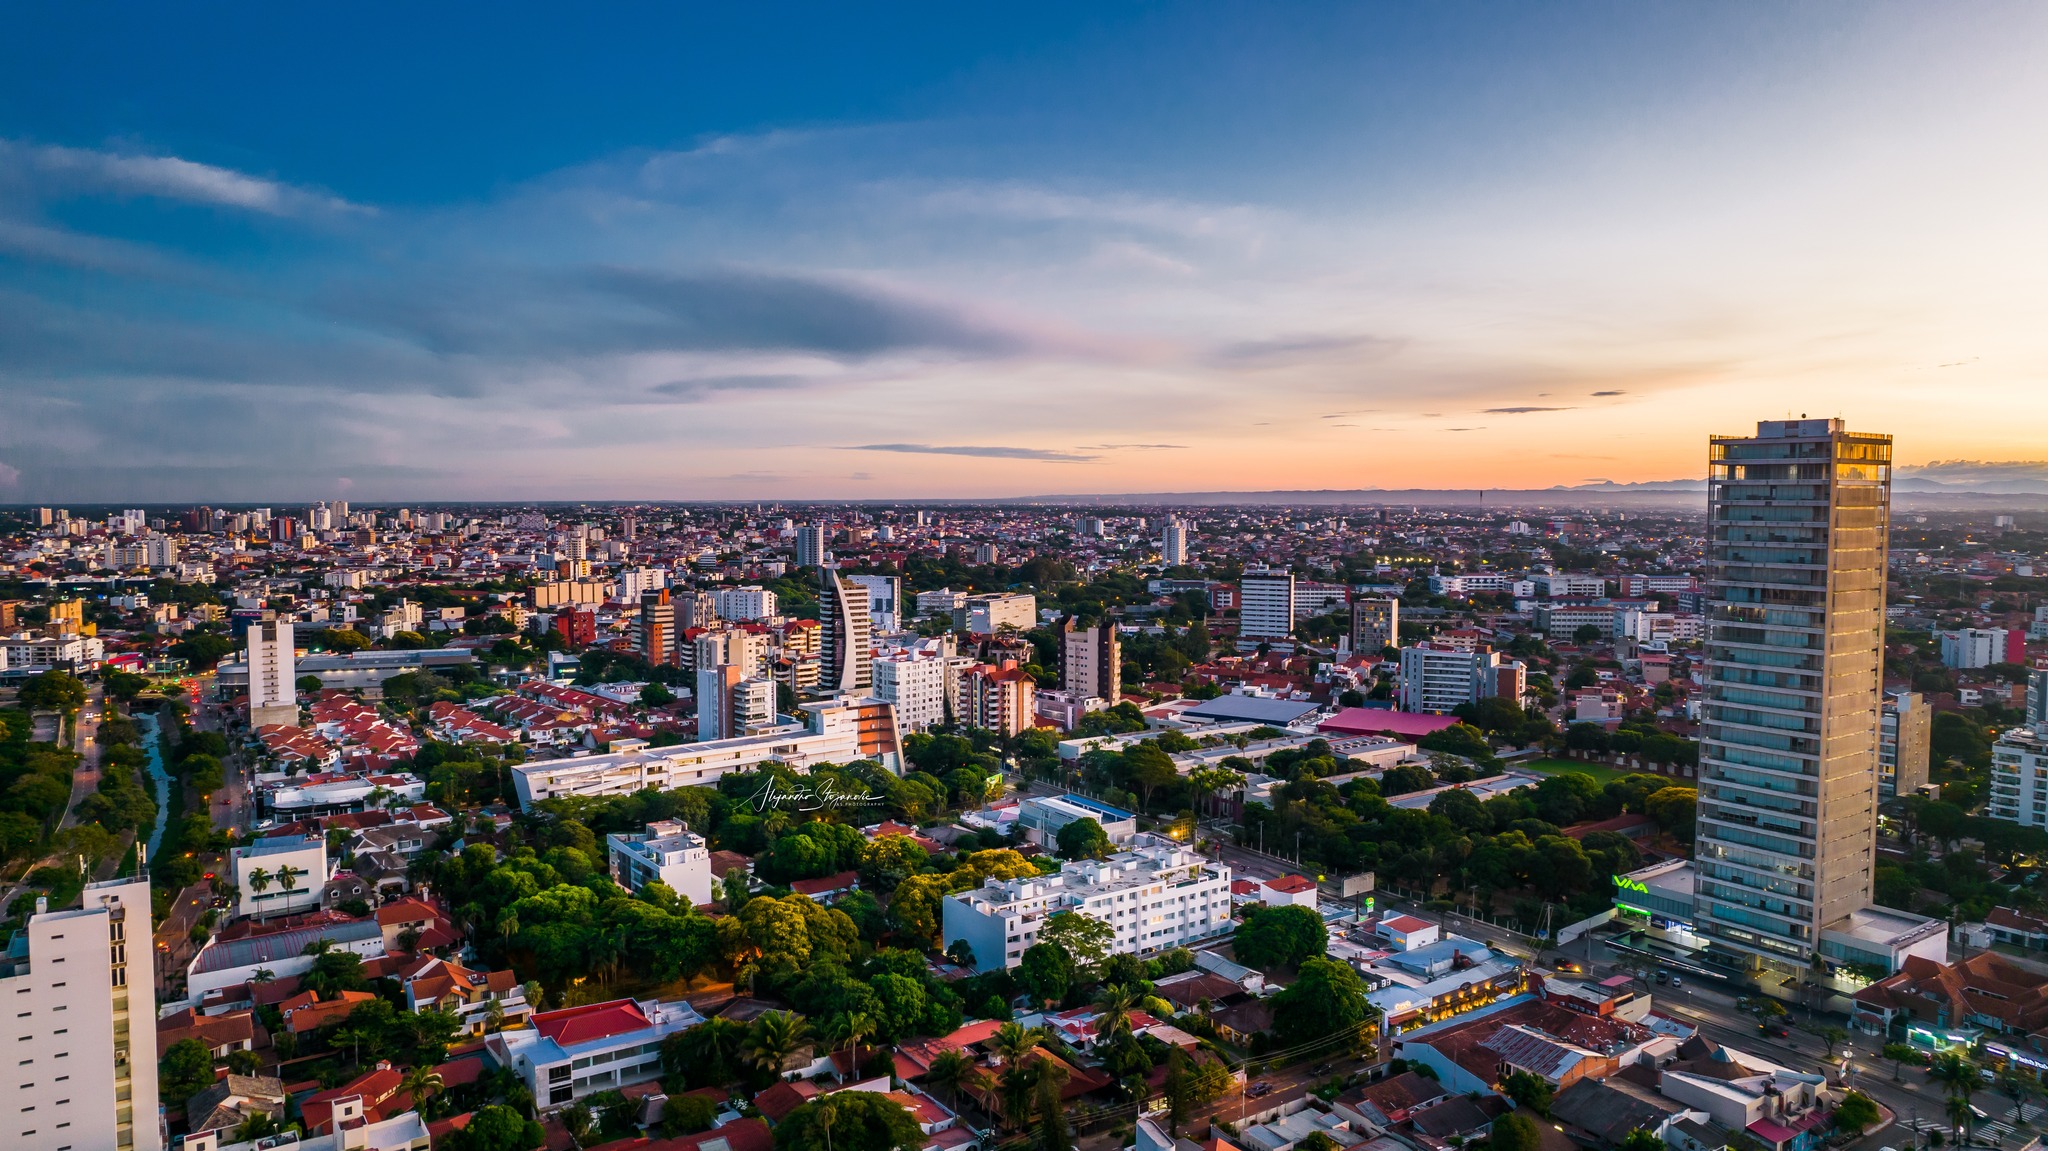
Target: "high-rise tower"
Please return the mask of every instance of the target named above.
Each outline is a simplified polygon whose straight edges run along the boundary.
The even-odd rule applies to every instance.
[[[821,568],[820,622],[822,626],[820,689],[831,692],[867,692],[872,686],[872,656],[871,597],[868,589],[841,578],[834,567]]]
[[[275,612],[266,610],[261,619],[252,623],[246,632],[249,673],[249,720],[251,729],[268,725],[298,726],[299,710],[296,699],[294,628],[291,619],[279,619]]]
[[[1699,776],[1695,909],[1699,931],[1714,943],[1755,958],[1805,965],[1822,945],[1822,930],[1868,907],[1873,885],[1886,564],[1892,445],[1890,436],[1849,433],[1840,419],[1761,421],[1754,436],[1713,437],[1710,443],[1708,558],[1709,629]]]

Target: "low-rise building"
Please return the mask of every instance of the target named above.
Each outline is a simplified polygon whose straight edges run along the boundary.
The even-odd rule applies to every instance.
[[[623,999],[534,1014],[529,1027],[497,1033],[486,1038],[486,1049],[495,1063],[512,1071],[527,1085],[539,1110],[549,1113],[591,1095],[657,1079],[661,1074],[661,1044],[666,1038],[703,1022],[703,1017],[684,1001],[666,1003]]]
[[[324,886],[331,876],[324,838],[294,835],[260,839],[231,851],[231,871],[237,891],[239,915],[267,917],[317,909]]]
[[[943,905],[942,936],[948,945],[962,940],[972,949],[977,968],[984,971],[1016,966],[1050,916],[1064,911],[1081,914],[1108,924],[1113,930],[1112,952],[1143,955],[1216,937],[1231,930],[1230,869],[1180,847],[1147,845],[1101,859],[1069,862],[1053,875],[988,881],[984,886],[949,896]]]
[[[650,822],[643,833],[613,834],[606,836],[610,868],[614,880],[635,893],[651,882],[662,882],[691,905],[710,904],[713,884],[708,847],[704,838],[692,832],[678,820]]]

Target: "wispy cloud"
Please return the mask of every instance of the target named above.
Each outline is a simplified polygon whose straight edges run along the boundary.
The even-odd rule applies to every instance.
[[[1115,443],[1096,445],[1082,445],[1080,451],[1106,451],[1129,450],[1147,451],[1170,450],[1185,450],[1187,445],[1167,443]]]
[[[1627,394],[1625,390],[1603,390],[1590,393],[1594,397],[1610,397],[1621,396]]]
[[[990,446],[972,445],[950,446],[910,443],[885,443],[845,446],[841,450],[960,456],[986,458],[1029,460],[1052,462],[1090,462],[1098,460],[1100,456],[1080,454],[1073,452],[1012,446]]]
[[[1574,410],[1568,407],[1528,406],[1509,406],[1483,409],[1481,414],[1525,414]]]
[[[273,216],[297,216],[318,213],[367,213],[373,210],[326,193],[174,156],[95,150],[0,140],[0,165],[10,166],[52,183],[90,191],[147,196],[241,209]]]

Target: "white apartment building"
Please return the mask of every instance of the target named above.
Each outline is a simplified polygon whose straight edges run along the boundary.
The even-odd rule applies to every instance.
[[[1615,607],[1612,616],[1611,633],[1614,638],[1644,643],[1696,642],[1704,640],[1706,632],[1704,617],[1696,615],[1663,612],[1631,607]]]
[[[949,686],[949,656],[897,650],[876,655],[873,664],[873,683],[876,696],[894,705],[898,723],[905,732],[922,732],[946,722],[949,702],[953,701]]]
[[[644,567],[622,570],[619,574],[619,598],[626,603],[638,603],[643,592],[660,590],[669,586],[669,572],[665,569]]]
[[[1497,695],[1518,702],[1526,684],[1526,667],[1486,648],[1469,652],[1431,645],[1401,647],[1398,698],[1401,711],[1446,714],[1459,706]]]
[[[721,588],[713,590],[714,610],[721,619],[738,621],[757,621],[769,619],[778,614],[777,594],[755,584],[736,588]]]
[[[1295,617],[1295,580],[1292,572],[1247,571],[1240,580],[1239,635],[1248,639],[1284,639],[1291,635]]]
[[[1189,562],[1189,545],[1190,525],[1176,518],[1169,518],[1164,521],[1161,551],[1162,565],[1169,567],[1185,565]]]
[[[1456,597],[1468,596],[1474,593],[1501,593],[1510,591],[1515,581],[1513,577],[1502,573],[1465,573],[1452,575],[1430,575],[1429,580],[1430,590],[1434,594]]]
[[[74,634],[25,634],[0,639],[0,670],[9,670],[22,674],[31,674],[56,668],[82,670],[97,667],[104,659],[104,643],[99,637]]]
[[[845,764],[862,758],[878,762],[890,770],[900,770],[900,744],[892,706],[876,698],[842,697],[803,705],[807,723],[782,725],[756,735],[654,748],[639,740],[614,740],[609,754],[522,764],[512,769],[515,792],[523,810],[531,811],[536,803],[560,796],[609,796],[630,794],[649,787],[664,789],[713,784],[727,773],[751,771],[772,760],[802,770],[821,763]]]
[[[956,629],[979,635],[996,635],[1006,626],[1026,632],[1037,625],[1036,596],[1028,593],[996,593],[968,597],[964,607],[955,611]]]
[[[1938,633],[1943,665],[1958,669],[1974,669],[2005,661],[2008,647],[2007,630],[1998,628],[1970,628]]]
[[[313,836],[281,836],[259,840],[231,851],[231,872],[238,891],[238,915],[268,917],[318,909],[323,887],[331,877],[324,838]]]
[[[1583,597],[1601,597],[1607,595],[1607,583],[1604,577],[1590,575],[1540,574],[1533,579],[1538,594],[1546,598]]]
[[[292,622],[267,611],[247,630],[247,653],[249,700],[249,721],[251,729],[268,725],[298,726],[299,718],[295,681],[295,654]]]
[[[1617,612],[1613,605],[1604,603],[1585,604],[1550,603],[1538,605],[1534,618],[1535,629],[1551,640],[1573,640],[1580,627],[1591,626],[1598,630],[1600,640],[1612,640],[1615,636]]]
[[[664,883],[691,905],[700,906],[712,902],[713,880],[706,841],[677,820],[648,822],[644,833],[607,835],[607,845],[611,875],[615,881],[635,893],[655,880]]]
[[[966,606],[967,593],[954,591],[946,588],[918,593],[914,600],[918,615],[951,614]]]
[[[40,897],[25,929],[15,933],[0,958],[0,1001],[12,1024],[0,1036],[0,1063],[11,1069],[0,1117],[0,1139],[19,1151],[160,1151],[160,1137],[150,887],[146,877],[86,885],[79,908],[51,912]]]
[[[1230,869],[1179,846],[1142,846],[1104,859],[1065,863],[1058,874],[987,882],[983,887],[950,895],[943,904],[942,937],[947,945],[964,940],[973,951],[978,970],[1018,966],[1024,951],[1034,944],[1047,917],[1068,910],[1104,922],[1114,930],[1111,952],[1143,955],[1212,938],[1231,931]]]
[[[1994,746],[1989,803],[1986,816],[2048,830],[2048,732],[2035,728],[2013,728],[2004,733]]]

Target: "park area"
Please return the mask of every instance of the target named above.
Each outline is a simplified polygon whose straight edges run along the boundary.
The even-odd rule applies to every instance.
[[[1553,775],[1572,773],[1588,776],[1601,785],[1639,773],[1610,765],[1555,758],[1542,758],[1511,763],[1512,769],[1532,771],[1543,775]]]

